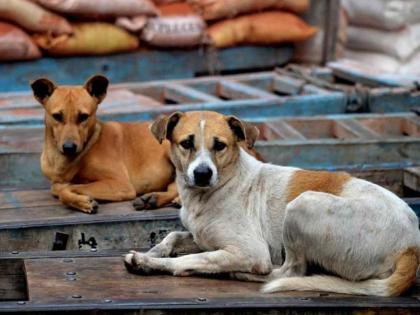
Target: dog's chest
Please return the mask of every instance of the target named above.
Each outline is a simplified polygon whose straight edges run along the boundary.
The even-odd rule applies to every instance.
[[[195,212],[189,211],[184,207],[182,207],[180,213],[181,221],[183,225],[193,236],[195,243],[203,250],[215,250],[219,248],[218,244],[212,236],[212,221],[208,214],[206,213],[197,216]]]

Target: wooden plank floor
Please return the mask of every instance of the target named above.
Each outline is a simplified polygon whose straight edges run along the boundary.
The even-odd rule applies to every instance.
[[[260,284],[254,283],[195,277],[150,276],[140,276],[132,274],[126,271],[122,257],[91,257],[67,259],[60,258],[40,259],[25,259],[29,297],[27,307],[31,308],[41,307],[45,308],[60,304],[63,310],[67,304],[74,309],[81,309],[101,305],[99,308],[123,308],[127,307],[146,308],[215,308],[226,307],[230,308],[255,307],[261,308],[316,307],[330,308],[340,306],[356,308],[393,308],[420,309],[420,282],[415,286],[407,296],[395,298],[379,298],[305,292],[289,292],[264,295],[259,292]]]
[[[60,201],[52,196],[49,190],[5,190],[0,192],[0,228],[12,227],[15,225],[22,225],[32,226],[37,225],[60,224],[60,222],[73,223],[83,223],[106,222],[110,220],[123,219],[129,220],[133,216],[132,220],[139,219],[139,214],[146,219],[149,214],[157,218],[161,215],[166,215],[170,214],[176,216],[178,212],[173,208],[167,208],[156,210],[139,212],[135,210],[130,202],[101,203],[97,214],[91,215],[74,210],[62,205]]]

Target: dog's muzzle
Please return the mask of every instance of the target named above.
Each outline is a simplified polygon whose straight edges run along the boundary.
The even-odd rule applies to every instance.
[[[213,172],[210,167],[204,164],[200,164],[195,168],[193,172],[194,178],[194,184],[199,187],[206,187],[210,186],[211,181],[213,174]]]
[[[70,141],[66,141],[63,145],[62,147],[62,151],[64,155],[71,156],[72,156],[76,155],[77,151],[77,146],[74,142]]]

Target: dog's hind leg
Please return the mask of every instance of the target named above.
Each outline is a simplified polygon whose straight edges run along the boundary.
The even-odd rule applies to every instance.
[[[167,191],[161,192],[154,192],[145,194],[135,199],[133,203],[133,207],[137,210],[146,210],[159,208],[163,206],[171,203],[178,197],[178,193],[176,185],[177,183],[173,182],[167,186]]]

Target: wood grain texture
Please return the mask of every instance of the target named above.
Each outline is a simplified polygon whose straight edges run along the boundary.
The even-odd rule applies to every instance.
[[[229,280],[191,277],[153,276],[140,276],[128,273],[124,266],[122,257],[105,257],[101,258],[76,258],[69,262],[65,262],[61,259],[26,259],[25,263],[28,279],[29,299],[32,303],[43,304],[65,303],[82,304],[97,301],[111,300],[115,303],[136,302],[144,302],[143,307],[149,303],[159,304],[172,303],[173,307],[187,307],[201,300],[202,307],[208,308],[223,303],[228,306],[230,301],[235,301],[237,307],[247,305],[259,305],[260,307],[277,305],[285,307],[288,300],[290,305],[297,302],[292,298],[299,299],[301,306],[307,307],[319,297],[319,293],[307,292],[288,292],[265,295],[259,292],[260,284],[254,283]],[[365,297],[353,297],[335,294],[323,294],[321,299],[332,307],[339,299],[354,307],[362,307],[370,302],[372,306],[390,306],[399,299],[381,299]],[[399,302],[412,306],[413,301],[406,297],[400,297]],[[410,296],[417,296],[420,292],[420,288],[418,284],[410,292]],[[77,279],[73,281],[66,280],[70,277]],[[74,272],[74,275],[67,275],[68,272]],[[75,295],[82,297],[75,299]]]

